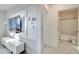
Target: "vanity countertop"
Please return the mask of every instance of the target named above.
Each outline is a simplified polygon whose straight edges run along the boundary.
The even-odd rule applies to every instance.
[[[10,41],[9,43],[12,45],[17,46],[23,44],[24,44],[24,42],[18,41]]]

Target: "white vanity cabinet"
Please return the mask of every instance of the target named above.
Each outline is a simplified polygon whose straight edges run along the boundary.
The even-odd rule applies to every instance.
[[[8,37],[5,37],[4,39],[3,37],[1,43],[12,52],[15,54],[18,54],[24,51],[24,42],[20,41],[20,40]]]
[[[24,52],[27,53],[26,48],[27,50],[27,45],[26,47],[27,43],[27,36],[23,35],[21,35],[19,40],[22,42],[24,42]]]
[[[18,54],[24,51],[24,42],[18,41],[11,41],[13,42],[9,42],[10,46],[10,50],[15,54]]]

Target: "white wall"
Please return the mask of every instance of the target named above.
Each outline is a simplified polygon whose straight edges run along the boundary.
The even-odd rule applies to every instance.
[[[51,7],[54,9],[54,7],[56,11],[60,11],[66,9],[74,8],[78,8],[79,6],[79,4],[57,4]]]
[[[16,14],[17,13],[33,5],[31,4],[19,4],[15,5],[15,6],[11,8],[6,12],[8,14],[5,16],[9,17]]]
[[[4,22],[6,22],[6,18],[4,17],[6,17],[5,12],[1,11],[0,12],[0,38],[5,37],[6,35],[6,25],[4,25]],[[0,40],[1,40],[2,39],[0,39]]]

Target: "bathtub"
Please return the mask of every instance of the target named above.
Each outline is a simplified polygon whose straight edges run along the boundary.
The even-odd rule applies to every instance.
[[[77,41],[77,37],[75,35],[71,35],[61,34],[60,35],[59,39],[61,40],[68,41],[72,41],[72,43],[75,43]]]

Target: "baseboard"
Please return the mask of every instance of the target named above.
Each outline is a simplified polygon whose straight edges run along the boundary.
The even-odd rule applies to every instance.
[[[32,50],[28,48],[26,49],[27,53],[28,54],[32,54]]]

